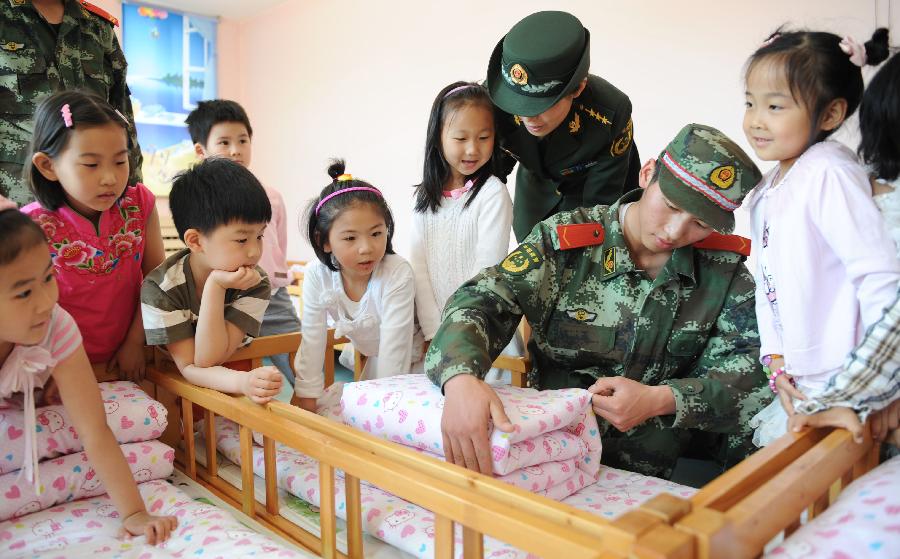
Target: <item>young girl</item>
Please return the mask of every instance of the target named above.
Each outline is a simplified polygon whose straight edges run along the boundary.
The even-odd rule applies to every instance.
[[[165,541],[178,524],[175,517],[158,517],[148,514],[125,459],[107,423],[101,395],[83,347],[78,329],[70,315],[57,304],[58,290],[55,271],[41,229],[26,216],[16,210],[14,204],[2,198],[0,202],[0,282],[0,402],[17,392],[23,392],[26,420],[33,424],[24,428],[26,437],[33,437],[35,430],[35,389],[41,389],[51,375],[85,450],[121,516],[124,531],[132,535],[146,535],[149,544]],[[38,486],[36,459],[27,458],[22,470],[29,481]]]
[[[900,312],[899,300],[866,336],[864,342],[855,350],[842,371],[823,394],[800,403],[797,408],[801,415],[793,416],[791,423],[796,431],[805,426],[831,426],[847,428],[862,442],[862,427],[868,415],[872,416],[872,436],[877,439],[885,439],[900,447],[900,387],[897,376],[900,364],[900,340],[896,334]],[[889,231],[900,253],[900,56],[893,56],[878,72],[866,88],[860,107],[860,138],[859,155],[869,169],[875,202],[881,211]],[[879,30],[876,35],[883,34],[887,43],[887,30]]]
[[[414,307],[415,289],[412,271],[408,263],[392,249],[394,222],[390,210],[380,191],[369,184],[344,173],[344,161],[336,161],[327,169],[332,181],[310,205],[307,211],[307,235],[319,261],[310,264],[305,271],[303,289],[302,342],[295,362],[296,376],[295,391],[302,408],[315,412],[316,399],[323,394],[326,338],[329,319],[335,323],[336,335],[349,337],[355,349],[369,357],[362,375],[370,379],[408,373],[412,363],[421,361],[422,345],[421,335],[414,340],[415,326]]]
[[[895,248],[883,227],[881,215],[873,202],[868,177],[850,150],[826,139],[857,109],[863,89],[860,67],[865,64],[865,49],[830,33],[800,31],[773,34],[751,57],[746,72],[746,110],[742,128],[759,158],[779,162],[762,180],[749,201],[753,244],[758,259],[756,307],[760,333],[762,362],[770,370],[770,386],[779,397],[751,420],[756,445],[764,446],[786,433],[787,417],[794,414],[793,401],[820,394],[869,326],[878,320],[896,296],[900,271]]]
[[[423,180],[416,188],[416,199],[411,246],[411,261],[416,281],[416,312],[426,340],[432,339],[441,323],[441,313],[447,301],[457,288],[484,268],[496,265],[502,261],[508,252],[512,215],[512,203],[506,186],[492,174],[494,161],[494,122],[493,105],[485,88],[475,83],[455,82],[442,89],[432,105],[427,132]]]
[[[67,91],[51,95],[36,108],[31,160],[26,171],[31,188],[37,201],[22,208],[45,231],[60,289],[60,305],[73,316],[84,338],[84,347],[91,363],[108,363],[108,371],[118,367],[126,379],[141,380],[144,370],[144,332],[138,302],[143,276],[162,262],[164,255],[159,222],[153,194],[141,184],[126,187],[129,171],[128,121],[102,99],[83,92]]]

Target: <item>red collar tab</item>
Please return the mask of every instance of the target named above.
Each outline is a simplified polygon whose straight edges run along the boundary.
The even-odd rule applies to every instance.
[[[751,250],[751,240],[742,236],[734,235],[724,235],[717,233],[713,233],[705,239],[692,245],[696,248],[710,250],[717,250],[733,252],[749,258]]]
[[[560,250],[566,250],[583,247],[599,245],[603,243],[605,238],[605,231],[601,223],[584,223],[580,224],[557,225],[557,233],[559,240],[559,246]]]

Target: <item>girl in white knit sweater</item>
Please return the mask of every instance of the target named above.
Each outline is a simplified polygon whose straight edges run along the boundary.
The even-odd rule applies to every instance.
[[[496,157],[493,105],[485,88],[476,83],[456,82],[442,88],[433,103],[427,130],[423,180],[416,188],[416,200],[411,243],[411,261],[416,281],[416,312],[426,341],[433,337],[441,323],[441,313],[447,301],[457,288],[484,268],[499,264],[508,253],[512,214],[512,204],[506,185],[492,174]]]

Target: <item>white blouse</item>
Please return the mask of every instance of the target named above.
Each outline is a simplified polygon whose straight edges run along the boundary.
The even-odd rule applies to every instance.
[[[369,358],[362,375],[368,379],[379,378],[408,373],[412,362],[421,359],[421,347],[414,348],[415,320],[415,288],[412,270],[408,262],[399,255],[387,254],[373,271],[365,293],[358,303],[351,302],[344,292],[340,272],[331,271],[319,261],[310,264],[304,274],[303,292],[302,341],[295,362],[296,374],[295,391],[298,397],[319,398],[324,392],[324,362],[329,321],[334,324],[336,337],[346,336],[358,351]]]

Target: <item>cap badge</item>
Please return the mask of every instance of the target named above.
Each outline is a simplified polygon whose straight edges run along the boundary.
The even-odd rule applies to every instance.
[[[518,85],[526,85],[528,82],[528,75],[526,71],[520,64],[516,63],[510,68],[509,73],[510,78],[512,82]]]
[[[720,166],[714,169],[710,175],[710,182],[720,189],[728,189],[733,185],[735,178],[735,172],[734,167],[730,165]]]

